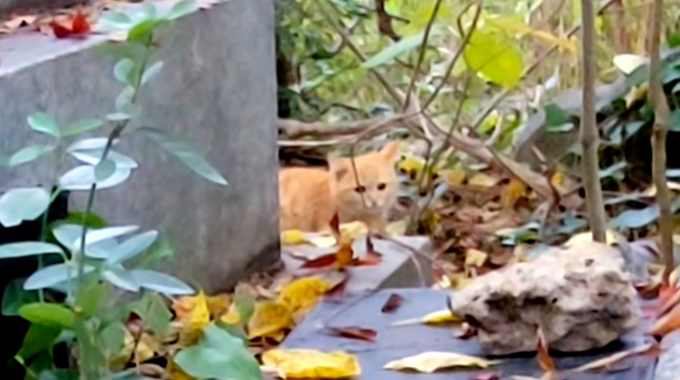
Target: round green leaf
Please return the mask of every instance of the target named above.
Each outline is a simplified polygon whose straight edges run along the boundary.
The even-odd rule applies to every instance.
[[[59,128],[55,120],[49,115],[43,112],[39,112],[28,116],[27,121],[30,127],[34,130],[38,132],[50,135],[56,137],[60,137],[60,133]]]
[[[486,79],[506,88],[514,87],[520,81],[523,69],[523,58],[517,41],[499,31],[482,29],[473,32],[469,42],[464,51],[464,58],[469,68],[473,70]]]
[[[19,225],[23,220],[33,220],[39,217],[48,208],[50,201],[50,195],[48,191],[39,187],[31,188],[19,188],[11,189],[0,197],[0,224],[6,227],[11,227]]]

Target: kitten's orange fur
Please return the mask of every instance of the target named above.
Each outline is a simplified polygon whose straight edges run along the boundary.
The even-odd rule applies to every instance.
[[[290,168],[279,170],[280,226],[281,230],[296,229],[307,231],[320,231],[328,229],[329,223],[337,210],[341,223],[360,221],[365,222],[371,231],[384,233],[387,220],[387,215],[397,198],[398,184],[394,166],[399,156],[399,144],[393,141],[379,151],[357,156],[355,160],[360,186],[358,187],[350,158],[329,159],[329,170],[309,168]]]

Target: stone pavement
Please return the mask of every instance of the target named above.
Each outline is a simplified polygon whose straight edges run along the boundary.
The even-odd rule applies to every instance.
[[[501,365],[491,370],[456,370],[423,374],[388,371],[381,368],[389,361],[428,351],[447,351],[473,355],[481,355],[479,346],[474,339],[464,340],[455,337],[459,332],[450,327],[425,326],[421,324],[397,327],[391,326],[393,322],[420,317],[430,312],[446,308],[447,292],[428,289],[385,289],[375,292],[364,292],[337,299],[325,300],[298,326],[284,342],[282,346],[288,348],[307,348],[325,350],[344,350],[357,354],[363,370],[360,380],[435,380],[439,379],[456,380],[469,380],[480,374],[492,372],[500,374],[502,379],[509,379],[511,375],[541,377],[542,373],[533,355],[516,355],[505,359]],[[655,359],[647,357],[636,357],[626,361],[620,370],[603,373],[570,373],[560,378],[572,380],[638,380],[653,379]],[[639,332],[633,332],[619,342],[605,349],[578,355],[555,355],[556,365],[562,369],[570,369],[604,356],[643,344],[647,339]],[[376,330],[378,334],[376,341],[372,343],[327,335],[322,331],[325,326],[339,327],[346,326],[357,326]],[[381,308],[391,293],[397,293],[405,298],[401,307],[391,314],[381,314]],[[672,377],[665,377],[660,380],[678,380]],[[679,356],[676,350],[675,359]]]

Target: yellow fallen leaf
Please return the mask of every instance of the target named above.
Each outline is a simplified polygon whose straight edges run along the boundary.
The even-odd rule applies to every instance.
[[[446,309],[429,313],[419,318],[409,319],[396,322],[393,323],[392,326],[400,326],[416,324],[437,324],[458,323],[463,321],[463,318],[453,313],[450,310]]]
[[[281,333],[283,329],[289,329],[293,327],[294,321],[290,312],[287,306],[273,301],[264,301],[256,304],[254,312],[248,323],[248,338],[253,339],[259,337],[275,337]]]
[[[445,171],[447,183],[452,186],[461,186],[464,181],[466,177],[466,173],[464,169],[458,167],[453,169]]]
[[[300,230],[286,230],[281,232],[281,245],[298,245],[303,244],[307,242],[306,237],[304,232]]]
[[[220,295],[210,296],[206,298],[208,310],[212,319],[216,319],[228,312],[231,304],[231,296],[227,294],[218,294]]]
[[[330,284],[322,278],[315,276],[299,278],[291,282],[282,288],[277,301],[282,304],[286,305],[293,314],[299,316],[305,314],[313,308],[321,296],[331,288]]]
[[[353,222],[340,224],[340,235],[346,237],[350,240],[354,241],[360,237],[364,236],[368,233],[368,229],[365,223],[359,221]]]
[[[229,309],[226,314],[223,314],[220,319],[221,322],[230,325],[236,325],[240,324],[241,320],[241,317],[237,307],[235,303],[232,303],[229,308]]]
[[[347,353],[339,351],[327,353],[315,350],[307,349],[273,349],[262,354],[262,360],[265,367],[276,371],[279,377],[284,379],[291,378],[310,378],[339,379],[357,376],[361,374],[361,370],[360,365],[356,357]]]
[[[472,186],[488,188],[494,186],[499,182],[498,178],[495,178],[487,174],[483,173],[478,173],[469,178],[468,184]]]
[[[400,370],[414,370],[425,373],[432,373],[440,369],[456,367],[471,368],[487,368],[499,362],[481,358],[452,352],[441,352],[431,351],[389,362],[384,367],[385,369]]]
[[[514,208],[515,204],[519,199],[527,194],[527,186],[521,181],[515,178],[513,178],[507,186],[503,190],[501,194],[501,203],[502,207],[506,209],[510,209]]]
[[[466,249],[465,256],[465,264],[464,262],[465,267],[482,267],[488,258],[488,254],[482,251],[475,249]]]

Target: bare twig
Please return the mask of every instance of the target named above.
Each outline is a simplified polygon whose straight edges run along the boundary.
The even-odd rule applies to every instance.
[[[415,85],[416,80],[419,74],[420,68],[423,62],[428,43],[429,38],[431,30],[435,21],[441,5],[442,0],[437,0],[435,4],[431,15],[426,26],[421,44],[419,53],[416,65],[414,70],[408,87],[406,93],[406,98],[402,106],[402,110],[406,110],[408,108],[413,89]],[[376,3],[385,1],[376,0]]]
[[[663,277],[663,283],[668,284],[670,274],[674,268],[673,245],[673,226],[671,206],[671,198],[666,178],[666,141],[670,115],[669,108],[662,84],[661,74],[660,41],[661,30],[663,22],[663,0],[655,0],[649,21],[651,34],[650,39],[650,68],[649,91],[648,95],[650,104],[654,107],[655,114],[652,139],[653,155],[653,177],[657,190],[656,197],[660,212],[659,224],[660,226],[661,250],[665,266]]]
[[[365,55],[364,55],[352,41],[350,36],[342,26],[337,24],[335,19],[327,10],[323,4],[326,4],[332,8],[337,14],[341,14],[332,2],[327,0],[321,3],[319,8],[322,13],[328,22],[342,38],[346,45],[357,57],[363,64],[367,59]],[[374,69],[370,69],[371,72],[397,104],[401,105],[403,101],[402,97],[398,92],[380,72]]]
[[[375,9],[377,16],[377,23],[379,32],[387,36],[394,41],[399,41],[400,37],[394,30],[392,26],[392,16],[386,12],[385,5],[385,0],[375,0]]]
[[[595,33],[595,17],[592,0],[582,0],[581,4],[582,12],[582,27],[583,31],[582,42],[583,83],[583,103],[582,116],[580,122],[580,138],[583,151],[582,156],[582,178],[585,189],[589,223],[593,238],[597,242],[606,242],[606,218],[603,201],[601,185],[599,177],[599,161],[598,157],[599,139],[599,132],[597,127],[595,111],[595,83],[597,74],[596,69],[596,54],[594,45]]]
[[[458,60],[462,54],[465,48],[468,44],[472,34],[476,27],[480,17],[482,8],[482,0],[468,4],[458,17],[458,25],[461,35],[463,35],[462,18],[467,11],[475,4],[477,5],[471,27],[465,35],[454,56],[447,67],[444,76],[441,81],[430,96],[425,102],[422,109],[426,111],[447,82]]]

